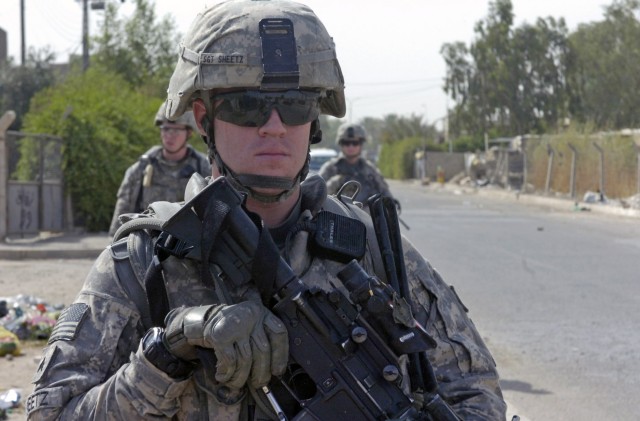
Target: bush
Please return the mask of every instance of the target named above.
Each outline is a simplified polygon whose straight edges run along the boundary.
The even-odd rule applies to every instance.
[[[379,156],[377,165],[384,177],[394,179],[409,179],[414,177],[415,151],[425,148],[430,151],[443,151],[446,145],[436,145],[431,142],[425,142],[423,138],[412,137],[396,141],[386,142],[383,145]]]
[[[127,167],[133,163],[139,155],[158,142],[158,132],[154,129],[153,120],[161,100],[147,97],[137,93],[120,77],[104,71],[90,69],[86,73],[70,76],[64,83],[40,92],[33,98],[29,112],[25,117],[24,131],[34,133],[49,133],[63,138],[63,170],[66,193],[71,196],[75,220],[89,231],[100,231],[107,230],[112,216],[117,190]]]

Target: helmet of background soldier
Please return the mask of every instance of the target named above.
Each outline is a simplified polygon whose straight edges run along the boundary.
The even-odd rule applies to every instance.
[[[358,141],[362,143],[366,142],[367,138],[366,132],[363,126],[357,124],[345,123],[338,127],[336,140],[336,144],[339,145],[341,141],[347,140],[354,141]]]
[[[159,108],[157,112],[155,117],[154,122],[156,126],[160,126],[166,121],[176,124],[184,125],[196,132],[198,130],[196,125],[194,116],[192,111],[187,111],[181,115],[170,120],[165,117],[166,113],[166,102],[163,102]]]
[[[345,115],[344,79],[338,62],[334,43],[323,24],[308,6],[290,1],[268,1],[239,0],[218,3],[198,14],[180,45],[178,62],[169,83],[166,116],[171,120],[187,111],[194,99],[201,98],[207,103],[208,97],[204,92],[217,89],[236,88],[267,90],[310,89],[319,90],[324,93],[321,102],[321,113],[341,117]],[[295,40],[295,57],[285,57],[293,61],[297,70],[294,78],[279,74],[277,70],[263,65],[263,42],[259,24],[264,18],[290,19]]]

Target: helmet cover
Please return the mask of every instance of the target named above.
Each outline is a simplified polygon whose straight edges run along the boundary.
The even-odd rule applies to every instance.
[[[367,138],[366,132],[363,126],[357,124],[345,123],[338,127],[336,139],[336,144],[340,144],[340,141],[345,140],[365,142]]]
[[[288,21],[292,24],[296,55],[292,58],[297,66],[298,76],[293,83],[279,89],[314,89],[324,91],[325,95],[321,102],[321,113],[339,117],[345,116],[344,79],[336,56],[335,45],[322,23],[308,6],[287,0],[231,0],[213,5],[197,15],[179,47],[179,58],[168,88],[166,116],[171,120],[184,113],[195,99],[204,96],[203,91],[230,88],[265,89],[265,81],[268,77],[268,63],[263,59],[267,37],[261,37],[261,24],[264,19]]]

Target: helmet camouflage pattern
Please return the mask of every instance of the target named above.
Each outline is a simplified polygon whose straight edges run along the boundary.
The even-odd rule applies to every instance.
[[[154,122],[156,126],[160,126],[166,121],[177,124],[184,125],[188,127],[192,130],[197,132],[198,129],[196,125],[194,116],[192,111],[187,111],[173,120],[170,120],[165,117],[166,113],[166,102],[163,102],[159,108],[157,112],[155,117]]]
[[[357,124],[345,123],[338,127],[336,139],[336,144],[339,144],[343,140],[347,140],[365,142],[367,138],[366,132],[363,126]]]
[[[344,80],[336,55],[335,46],[325,27],[311,9],[303,4],[282,0],[261,1],[249,0],[232,0],[216,4],[198,14],[180,45],[178,62],[169,83],[166,116],[171,120],[188,110],[193,100],[204,96],[201,92],[215,89],[240,88],[271,90],[304,89],[318,89],[326,93],[321,102],[321,113],[339,117],[344,116],[346,109],[344,93]],[[296,79],[276,87],[265,82],[273,77],[262,58],[266,42],[261,36],[259,25],[264,18],[279,21],[290,20],[293,26],[296,54]],[[280,49],[274,49],[275,54],[280,54]]]

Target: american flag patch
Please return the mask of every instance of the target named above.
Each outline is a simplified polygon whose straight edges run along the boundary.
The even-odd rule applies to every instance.
[[[72,341],[75,338],[78,328],[89,308],[88,304],[82,303],[75,303],[63,310],[59,317],[50,337],[48,341],[48,345],[58,340]]]

